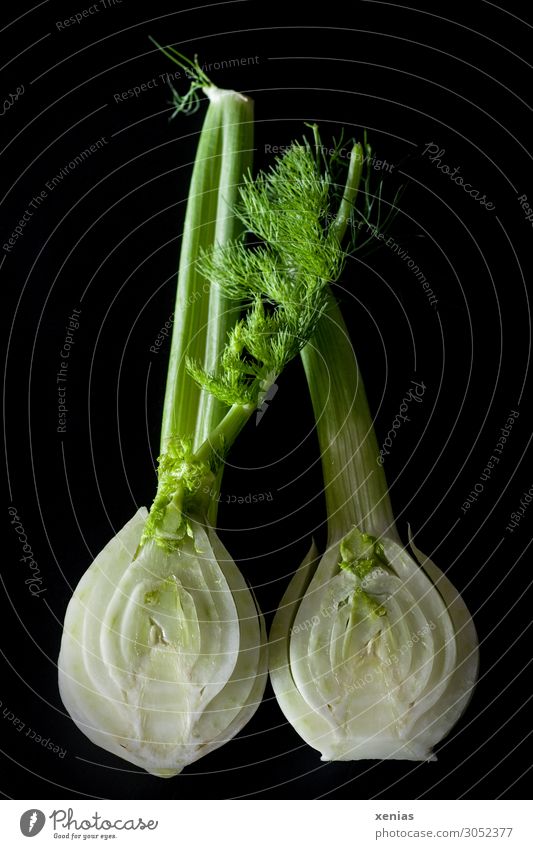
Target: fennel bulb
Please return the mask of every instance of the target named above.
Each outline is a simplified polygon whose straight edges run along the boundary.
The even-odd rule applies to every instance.
[[[302,353],[317,424],[328,514],[328,545],[320,560],[314,545],[283,596],[270,632],[270,674],[277,700],[286,717],[305,741],[320,751],[323,760],[388,759],[434,760],[433,748],[450,732],[469,702],[477,678],[479,658],[477,634],[468,609],[456,589],[436,565],[411,544],[412,555],[401,544],[395,526],[386,483],[364,389],[340,311],[332,298],[312,342]]]
[[[250,164],[253,145],[253,101],[239,93],[215,89],[200,69],[169,48],[165,52],[186,68],[193,81],[186,98],[177,98],[177,110],[190,111],[201,86],[210,100],[200,137],[190,188],[181,253],[174,326],[164,406],[157,494],[149,512],[142,507],[102,550],[79,583],[67,608],[58,663],[60,696],[75,723],[92,742],[158,776],[167,777],[231,739],[251,717],[260,703],[267,676],[267,646],[263,618],[243,577],[213,530],[222,471],[221,452],[236,436],[240,427],[218,429],[225,412],[220,401],[202,391],[186,369],[186,355],[193,356],[206,370],[217,367],[229,332],[236,320],[234,305],[220,290],[208,286],[196,263],[203,249],[222,246],[243,229],[233,210],[239,184]]]
[[[143,507],[102,550],[79,583],[67,611],[59,663],[61,696],[77,726],[96,744],[162,778],[176,775],[187,765],[227,742],[248,722],[260,702],[266,679],[266,644],[263,621],[241,573],[211,527],[191,521],[191,533],[179,548],[167,552],[151,539],[138,551],[148,513]]]

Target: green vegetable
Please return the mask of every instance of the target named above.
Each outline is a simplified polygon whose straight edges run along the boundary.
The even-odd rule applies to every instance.
[[[243,577],[215,533],[216,508],[224,456],[255,400],[252,392],[226,416],[222,400],[201,390],[186,368],[187,356],[194,361],[193,371],[215,372],[220,359],[228,359],[227,336],[235,340],[236,305],[221,289],[209,285],[196,264],[201,252],[214,247],[219,250],[242,232],[242,225],[234,211],[239,185],[250,165],[253,145],[253,101],[239,93],[216,89],[199,69],[169,48],[166,52],[184,67],[192,78],[191,90],[183,99],[176,95],[176,111],[192,111],[201,87],[210,101],[200,137],[190,190],[181,253],[173,335],[164,408],[157,494],[149,513],[143,507],[102,550],[79,583],[67,609],[58,666],[61,698],[76,724],[94,743],[158,776],[167,777],[231,739],[253,715],[261,700],[267,676],[267,645],[263,618]],[[222,370],[220,381],[228,379]]]
[[[303,348],[302,357],[314,410],[320,446],[328,517],[328,546],[320,560],[314,544],[289,586],[281,602],[271,630],[270,672],[275,694],[284,713],[303,739],[320,751],[324,760],[375,758],[420,760],[433,759],[432,748],[450,731],[467,704],[478,675],[478,644],[474,625],[463,600],[442,572],[410,543],[416,561],[401,544],[394,522],[384,471],[378,462],[378,447],[358,367],[342,316],[331,292],[312,342]],[[298,152],[301,172],[291,191],[301,193],[299,205],[303,210],[309,198],[320,198],[322,213],[312,228],[302,228],[299,216],[286,216],[288,246],[298,241],[298,258],[289,247],[285,263],[296,282],[320,244],[340,239],[359,213],[353,207],[362,173],[362,147],[355,146],[340,205],[331,173],[334,162],[324,161],[309,148],[295,145],[275,167],[281,175]],[[255,204],[245,195],[247,209],[259,209],[257,219],[247,223],[268,243],[282,201],[274,191],[265,197],[260,179],[254,189]],[[325,268],[319,272],[332,282],[336,275]],[[367,195],[363,215],[366,221],[371,203]]]

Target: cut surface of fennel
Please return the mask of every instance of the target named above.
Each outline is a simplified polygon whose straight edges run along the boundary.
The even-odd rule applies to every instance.
[[[176,775],[187,765],[227,742],[246,724],[259,705],[266,681],[267,653],[263,619],[242,576],[211,527],[192,521],[192,535],[178,551],[168,553],[149,541],[136,555],[148,512],[142,507],[115,537],[105,546],[79,583],[67,611],[58,666],[61,697],[78,727],[96,744],[162,778]]]
[[[287,718],[307,743],[320,751],[324,760],[388,759],[393,760],[434,760],[433,747],[448,734],[468,703],[478,675],[478,641],[472,619],[459,593],[441,571],[411,544],[420,564],[393,539],[381,538],[385,562],[373,565],[362,579],[339,566],[342,542],[331,547],[320,560],[314,543],[282,598],[270,632],[270,675],[276,697]]]

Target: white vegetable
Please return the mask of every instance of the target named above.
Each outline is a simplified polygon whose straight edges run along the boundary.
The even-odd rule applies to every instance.
[[[273,687],[282,710],[303,739],[321,752],[323,760],[348,760],[369,758],[423,760],[434,759],[432,748],[449,732],[466,706],[477,677],[478,658],[477,639],[470,615],[457,591],[430,560],[423,562],[430,578],[396,541],[382,538],[383,551],[388,564],[376,563],[363,580],[341,567],[340,543],[325,553],[311,579],[317,551],[313,548],[293,579],[282,600],[271,631],[270,669]]]
[[[68,607],[58,665],[61,698],[77,725],[94,743],[160,777],[177,775],[185,766],[230,740],[246,723],[258,707],[266,683],[267,661],[263,619],[241,574],[211,528],[192,522],[193,535],[176,551],[166,552],[151,541],[146,542],[135,557],[148,513],[143,507],[103,549],[81,580]]]

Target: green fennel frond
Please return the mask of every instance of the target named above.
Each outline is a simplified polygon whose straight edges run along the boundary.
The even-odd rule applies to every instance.
[[[206,373],[199,363],[188,362],[189,374],[205,389],[227,404],[257,404],[290,360],[298,354],[311,338],[327,302],[327,285],[340,275],[345,259],[345,253],[330,226],[332,216],[330,210],[331,184],[327,173],[322,173],[310,143],[294,143],[286,154],[267,172],[260,173],[256,178],[246,177],[241,190],[241,203],[237,212],[248,231],[256,237],[255,245],[236,241],[203,253],[198,261],[199,272],[229,296],[246,302],[247,311],[228,336],[228,343],[221,359],[220,374]]]
[[[190,82],[189,88],[185,94],[181,95],[177,92],[173,85],[169,82],[173,97],[174,110],[171,116],[173,118],[180,113],[188,115],[195,113],[198,109],[200,104],[199,90],[212,86],[211,82],[199,64],[197,56],[192,60],[182,54],[171,46],[163,47],[153,38],[149,36],[153,44],[168,58],[180,67],[185,73]]]

